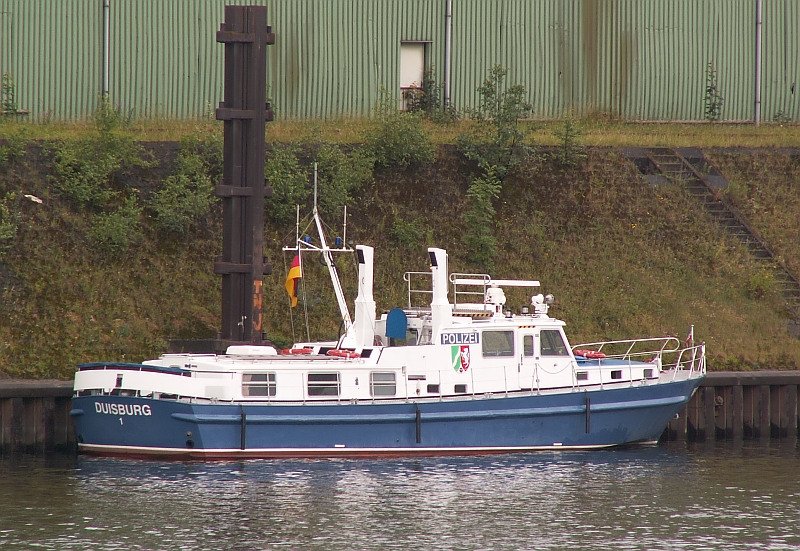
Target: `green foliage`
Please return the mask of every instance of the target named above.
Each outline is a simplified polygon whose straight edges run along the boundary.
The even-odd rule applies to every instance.
[[[4,73],[0,82],[0,115],[6,116],[18,114],[18,105],[16,101],[16,85],[11,74],[9,73]]]
[[[721,118],[721,111],[724,104],[724,98],[721,94],[718,85],[716,68],[713,63],[709,62],[707,66],[706,75],[706,88],[704,98],[704,105],[705,109],[704,113],[706,121],[715,122]]]
[[[454,122],[458,117],[458,112],[450,105],[444,106],[441,98],[442,92],[442,85],[435,80],[434,69],[432,68],[425,71],[422,83],[420,87],[404,91],[404,97],[408,111],[415,113],[420,113],[433,122],[441,123]]]
[[[195,133],[182,140],[182,150],[189,151],[201,159],[205,168],[205,172],[212,182],[217,182],[221,179],[223,172],[223,155],[224,137],[222,132],[218,131],[199,133]]]
[[[18,210],[12,205],[15,193],[7,193],[4,197],[0,197],[0,259],[10,249],[16,236],[17,230],[19,223],[19,217]]]
[[[483,174],[474,178],[470,183],[467,195],[468,207],[464,215],[464,222],[467,228],[463,240],[471,261],[487,269],[491,267],[496,251],[496,240],[493,233],[495,209],[494,202],[499,195],[504,181],[512,169],[529,155],[524,142],[530,130],[522,128],[521,119],[530,116],[532,106],[528,101],[526,88],[521,85],[507,85],[507,69],[498,65],[491,69],[487,78],[478,89],[480,97],[479,108],[471,112],[473,123],[468,132],[459,136],[458,143],[467,158],[477,162]]]
[[[294,219],[296,215],[296,206],[304,204],[311,193],[308,183],[307,172],[301,167],[297,156],[298,152],[296,146],[276,144],[267,154],[265,165],[265,179],[272,189],[272,196],[265,200],[268,217],[278,223],[285,223]]]
[[[792,121],[792,117],[790,113],[786,111],[782,110],[778,110],[773,117],[773,122],[777,123],[782,125],[790,123]]]
[[[578,141],[581,134],[580,128],[572,118],[566,118],[563,123],[562,126],[555,131],[555,135],[559,138],[559,146],[556,152],[556,160],[561,167],[566,168],[575,168],[588,157],[583,148]]]
[[[4,169],[14,162],[22,158],[26,152],[29,141],[26,130],[24,127],[12,133],[5,139],[4,143],[0,144],[0,169]]]
[[[755,299],[762,299],[775,291],[776,286],[775,279],[772,273],[765,269],[761,268],[752,272],[746,283],[745,288],[749,297]]]
[[[405,218],[398,218],[396,209],[395,212],[395,217],[389,231],[389,236],[400,245],[407,248],[418,248],[422,245],[428,244],[433,241],[433,231],[422,219],[414,215],[404,214]]]
[[[214,201],[212,180],[209,174],[209,165],[196,151],[194,141],[188,141],[183,144],[177,160],[176,172],[168,177],[159,191],[155,193],[150,207],[154,214],[154,221],[157,228],[170,233],[182,235],[188,232],[194,222],[207,214]]]
[[[129,196],[118,209],[109,213],[103,213],[96,216],[89,231],[89,239],[100,253],[113,257],[119,257],[133,245],[140,241],[142,237],[140,219],[142,210],[137,204],[135,197]]]
[[[379,114],[378,124],[367,137],[367,147],[374,158],[377,165],[386,168],[404,169],[409,167],[430,164],[435,158],[435,149],[428,134],[423,127],[420,115],[413,113],[402,113],[392,107],[391,111],[384,111]]]
[[[497,176],[502,182],[510,172],[527,154],[524,142],[531,129],[522,127],[521,120],[530,116],[532,107],[528,100],[528,93],[523,85],[508,85],[506,81],[507,69],[498,65],[491,69],[487,78],[477,90],[480,96],[479,107],[470,113],[473,120],[468,132],[459,136],[458,143],[465,155],[472,160],[476,161],[486,173],[491,166]]]
[[[338,215],[343,206],[353,202],[353,194],[372,179],[372,173],[375,161],[369,153],[358,148],[347,154],[338,146],[324,143],[318,150],[316,158],[318,165],[318,200],[321,211],[328,215]]]
[[[52,150],[54,158],[54,182],[57,189],[80,206],[99,208],[117,198],[119,193],[111,187],[113,176],[123,168],[135,166],[147,166],[142,148],[136,144],[131,136],[121,131],[122,120],[119,112],[111,107],[107,98],[103,98],[94,116],[96,133],[78,140],[57,143]]]
[[[494,203],[502,188],[502,182],[493,166],[488,168],[485,175],[474,178],[470,184],[467,194],[467,208],[464,214],[464,221],[466,228],[463,238],[463,242],[468,252],[468,260],[487,270],[492,268],[496,250],[496,239],[494,235],[495,217],[495,210]]]

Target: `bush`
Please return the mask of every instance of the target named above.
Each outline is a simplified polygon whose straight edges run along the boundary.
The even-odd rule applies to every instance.
[[[120,208],[112,212],[97,215],[89,231],[89,238],[101,253],[114,257],[118,257],[141,239],[141,231],[140,218],[142,210],[136,203],[136,198],[132,196],[127,198]]]
[[[293,146],[275,145],[267,155],[265,166],[265,179],[272,189],[272,196],[266,199],[267,214],[275,221],[279,223],[294,220],[296,212],[296,205],[305,203],[310,194],[307,175],[306,171],[301,167],[297,157],[297,149]]]
[[[323,213],[330,215],[338,214],[344,205],[352,203],[353,199],[353,193],[371,180],[374,163],[374,158],[367,152],[357,149],[348,154],[344,152],[337,146],[324,143],[317,152],[318,174],[318,203]]]
[[[555,131],[556,138],[559,138],[559,146],[556,152],[556,160],[561,167],[566,168],[576,168],[587,156],[583,149],[578,142],[581,132],[579,126],[570,118],[566,118],[561,127]]]
[[[493,233],[495,214],[494,202],[497,198],[502,188],[502,183],[494,168],[490,166],[485,175],[474,178],[470,184],[467,194],[467,201],[468,205],[464,215],[464,221],[466,228],[463,239],[467,252],[468,260],[487,270],[491,270],[496,250],[496,240]]]
[[[4,197],[0,198],[0,257],[2,257],[11,247],[16,234],[19,222],[19,217],[18,210],[11,205],[14,198],[14,193],[7,193]]]
[[[423,128],[421,116],[413,113],[394,112],[381,117],[377,127],[370,134],[367,139],[367,146],[374,157],[375,163],[381,167],[403,169],[413,166],[427,165],[434,161],[435,149],[428,135]]]
[[[149,166],[144,157],[144,151],[130,136],[120,131],[121,119],[119,113],[110,106],[108,100],[104,98],[94,116],[96,134],[71,142],[61,142],[53,147],[55,181],[56,188],[80,206],[99,208],[114,200],[119,194],[111,188],[113,176],[124,167],[141,166]]]
[[[521,120],[530,116],[532,105],[528,102],[526,88],[521,85],[508,85],[506,81],[507,71],[504,67],[497,65],[491,69],[487,78],[477,90],[480,96],[479,107],[470,112],[473,122],[468,132],[459,136],[458,143],[465,155],[478,163],[486,173],[491,166],[497,177],[503,181],[512,168],[528,154],[524,142],[531,129],[524,129],[521,124]]]
[[[5,169],[7,166],[23,157],[26,151],[29,141],[24,130],[19,130],[9,135],[4,142],[0,146],[0,169]]]
[[[431,68],[424,73],[421,87],[405,91],[406,104],[409,111],[422,114],[431,121],[439,123],[446,123],[455,121],[458,117],[458,113],[451,105],[443,106],[441,97],[442,91],[442,86],[434,79],[434,70]]]
[[[177,234],[185,234],[194,222],[207,214],[214,200],[212,180],[208,173],[208,167],[202,158],[191,149],[191,144],[185,144],[177,160],[177,171],[166,179],[163,186],[154,196],[151,206],[154,216],[155,225],[161,230]]]
[[[753,299],[759,300],[774,292],[776,288],[775,278],[772,273],[765,269],[761,268],[750,275],[745,286],[748,296]]]
[[[713,63],[709,62],[706,69],[706,86],[704,98],[704,115],[707,121],[711,122],[715,122],[720,120],[722,108],[724,104],[724,98],[719,89],[716,69]]]
[[[17,114],[19,112],[16,100],[16,85],[12,76],[10,73],[4,73],[0,82],[0,116],[8,116]]]
[[[193,153],[201,159],[205,167],[205,172],[212,182],[217,182],[222,178],[223,170],[223,152],[224,138],[222,132],[213,132],[209,133],[192,135],[182,141],[182,149]]]
[[[433,240],[432,230],[428,227],[424,221],[417,217],[412,217],[405,219],[395,217],[389,232],[390,236],[400,245],[409,248],[417,248],[421,244],[431,243]]]

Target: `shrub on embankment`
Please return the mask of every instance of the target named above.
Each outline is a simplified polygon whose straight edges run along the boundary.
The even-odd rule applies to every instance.
[[[76,363],[100,360],[138,361],[164,351],[169,338],[214,337],[219,321],[220,281],[212,266],[221,249],[220,208],[214,200],[203,216],[168,210],[188,194],[200,204],[219,169],[218,148],[203,140],[183,143],[142,144],[147,163],[120,166],[105,184],[114,194],[93,205],[81,205],[52,183],[57,174],[54,144],[29,143],[0,170],[0,233],[5,248],[0,249],[0,372],[21,377],[70,377]],[[759,269],[742,248],[720,232],[695,202],[676,186],[651,187],[641,181],[632,166],[611,149],[589,149],[587,158],[570,169],[540,148],[512,170],[496,200],[494,275],[541,279],[544,291],[558,298],[552,314],[566,320],[572,342],[684,332],[694,322],[696,338],[707,341],[711,369],[796,368],[800,362],[800,341],[788,336],[781,298],[774,289],[755,297],[748,285]],[[378,166],[347,193],[354,197],[349,206],[348,239],[376,246],[376,294],[379,310],[406,303],[403,271],[427,269],[425,247],[435,245],[449,249],[452,271],[477,271],[471,251],[463,249],[468,183],[478,168],[452,146],[440,146],[433,163],[401,169]],[[294,239],[294,221],[290,215],[266,229],[266,252],[275,270],[266,280],[265,324],[270,337],[282,343],[305,336],[305,312],[309,316],[311,337],[328,337],[340,330],[335,303],[321,265],[306,263],[305,294],[308,300],[290,313],[283,285],[287,262],[279,248]],[[775,155],[762,160],[746,152],[726,153],[725,175],[747,182],[762,161],[787,176],[786,189],[797,171],[795,157]],[[135,217],[135,226],[110,223],[106,232],[137,237],[118,255],[97,241],[97,223],[122,210],[123,222]],[[298,169],[310,179],[310,163],[319,144],[297,144],[297,159],[272,172],[275,179]],[[353,147],[328,156],[357,155],[358,162],[339,161],[337,170],[363,171],[364,159],[375,152]],[[354,298],[354,260],[342,258],[339,263],[348,297]],[[788,242],[781,227],[762,232],[777,243]],[[768,211],[782,213],[781,197],[769,195],[758,203],[775,198]],[[520,308],[527,298],[509,291],[509,306]],[[181,156],[198,154],[206,164],[202,167]],[[121,209],[132,196],[138,213]],[[338,228],[340,216],[330,215],[326,222]],[[171,211],[180,216],[174,224],[166,223]],[[335,173],[330,180],[356,178]],[[769,215],[758,221],[769,226]]]

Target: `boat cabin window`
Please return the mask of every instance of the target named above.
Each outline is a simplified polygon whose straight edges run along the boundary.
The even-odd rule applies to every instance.
[[[370,375],[370,382],[371,396],[396,396],[396,380],[395,373],[391,372],[372,372]]]
[[[276,396],[276,386],[275,373],[256,373],[252,374],[242,374],[242,395],[246,397],[269,396]]]
[[[569,354],[560,331],[556,330],[541,330],[540,334],[541,348],[541,356],[568,356]]]
[[[523,340],[524,356],[529,357],[534,355],[534,344],[533,335],[524,335]]]
[[[340,387],[339,372],[333,373],[309,373],[307,376],[307,386],[308,396],[339,396],[340,392]]]
[[[482,351],[484,357],[505,357],[514,355],[514,339],[513,331],[484,331],[482,335]]]

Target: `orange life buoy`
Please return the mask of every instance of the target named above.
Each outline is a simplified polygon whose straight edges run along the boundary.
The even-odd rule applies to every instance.
[[[574,355],[578,356],[582,356],[588,359],[602,359],[607,357],[606,354],[601,352],[592,350],[579,349],[574,351]]]
[[[302,348],[281,349],[279,355],[305,355],[313,353],[313,349],[309,347]]]
[[[352,350],[338,349],[332,349],[326,352],[326,356],[337,357],[348,359],[359,358],[360,354]]]

